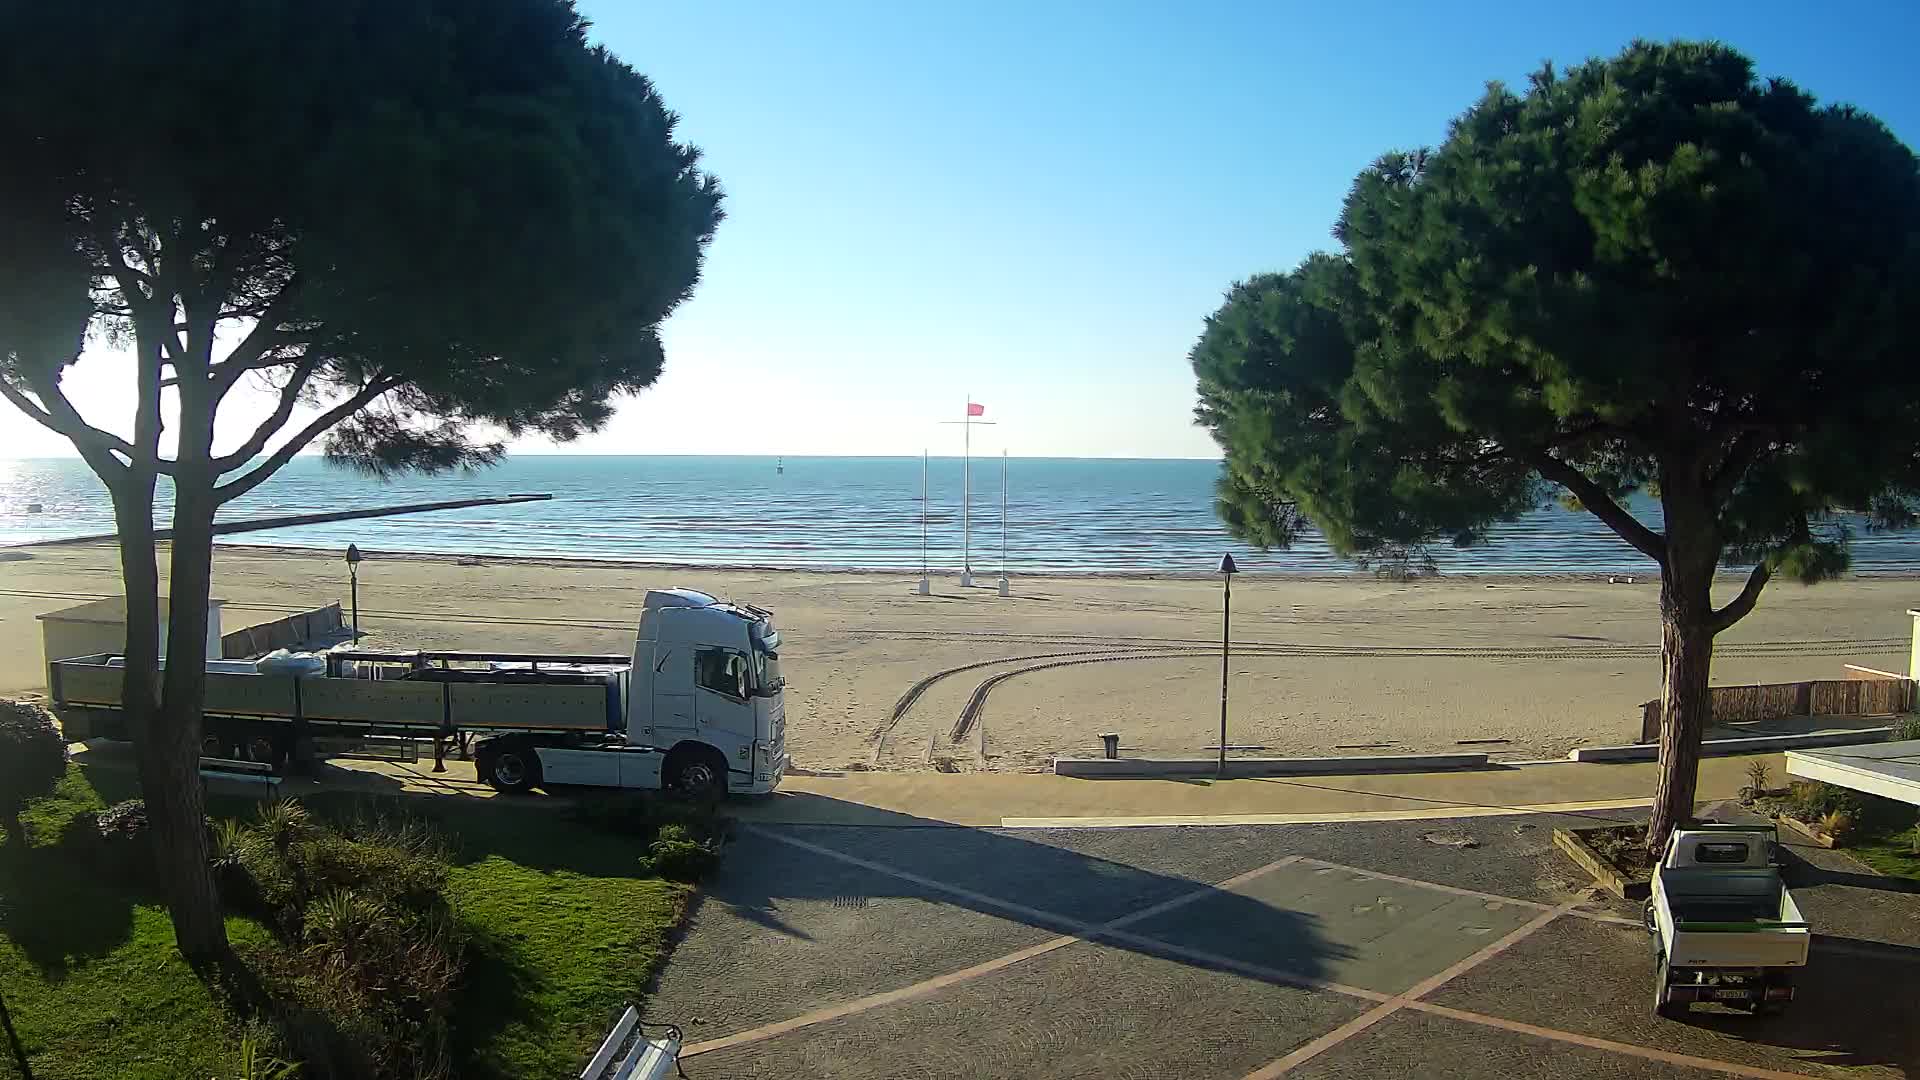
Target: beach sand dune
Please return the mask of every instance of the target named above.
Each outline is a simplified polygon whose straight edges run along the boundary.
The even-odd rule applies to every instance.
[[[1057,753],[1092,753],[1106,730],[1139,752],[1196,753],[1218,741],[1220,584],[1214,579],[1016,578],[1012,598],[936,578],[934,597],[912,596],[912,578],[873,574],[703,570],[490,559],[464,566],[449,558],[370,554],[361,568],[362,621],[374,647],[626,653],[646,589],[682,585],[772,608],[786,643],[791,754],[801,768],[1040,769]],[[1291,755],[1484,749],[1506,758],[1558,756],[1574,745],[1633,740],[1641,703],[1659,693],[1657,584],[1524,577],[1439,579],[1416,582],[1243,576],[1235,581],[1229,742]],[[1715,684],[1841,677],[1844,662],[1905,671],[1910,618],[1920,581],[1862,577],[1809,588],[1775,583],[1754,614],[1719,639]],[[36,615],[118,590],[117,557],[105,544],[22,548],[0,565],[0,694],[42,686]],[[215,594],[227,599],[226,629],[348,597],[345,566],[337,555],[224,545],[216,558]],[[925,681],[910,707],[895,715],[903,694]]]

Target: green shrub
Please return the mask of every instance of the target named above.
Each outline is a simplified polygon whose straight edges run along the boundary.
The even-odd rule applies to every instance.
[[[1907,713],[1898,717],[1893,725],[1892,740],[1897,741],[1907,741],[1920,740],[1920,713]]]
[[[255,828],[263,839],[283,855],[296,844],[314,834],[314,825],[305,807],[295,800],[277,799],[262,804],[256,813]]]
[[[66,744],[48,711],[34,704],[0,698],[0,828],[12,842],[25,843],[25,831],[18,817],[29,801],[51,795],[65,773],[67,760]]]
[[[279,1005],[276,1022],[288,1051],[315,1077],[428,1078],[447,1076],[452,1060],[448,1023],[465,966],[466,942],[444,898],[450,856],[442,838],[417,820],[364,813],[334,825],[310,816],[295,802],[264,808],[252,828],[222,829],[215,839],[216,867],[231,866],[248,881],[253,904],[275,925],[284,946],[259,950],[250,958]]]
[[[130,799],[118,803],[96,814],[97,845],[95,849],[96,864],[103,874],[136,883],[149,883],[154,875],[155,862],[149,834],[149,822],[144,800]]]
[[[1818,822],[1828,815],[1838,812],[1853,816],[1858,815],[1864,806],[1864,801],[1859,794],[1848,789],[1818,781],[1799,781],[1791,785],[1787,799],[1787,807],[1794,817],[1807,822]]]
[[[705,845],[691,841],[655,841],[649,848],[648,864],[655,873],[669,880],[694,883],[704,878],[718,862],[717,853]]]
[[[649,854],[645,862],[659,876],[671,880],[692,883],[702,880],[718,864],[718,841],[697,839],[692,829],[682,824],[667,824],[659,829],[655,839],[649,846]]]
[[[650,843],[667,827],[678,826],[692,839],[715,844],[725,841],[730,832],[731,820],[720,813],[715,806],[674,799],[655,793],[624,792],[583,798],[564,812],[569,820],[619,835],[635,837]]]

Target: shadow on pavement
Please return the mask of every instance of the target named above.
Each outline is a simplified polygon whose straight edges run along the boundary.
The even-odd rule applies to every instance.
[[[1796,981],[1796,1000],[1777,1016],[1757,1017],[1742,1012],[1693,1010],[1681,1022],[1748,1043],[1784,1049],[1827,1068],[1890,1066],[1911,1070],[1920,1065],[1920,1029],[1914,1024],[1915,987],[1920,984],[1920,949],[1823,937]],[[1823,949],[1820,945],[1842,945],[1846,951]]]
[[[1329,965],[1351,957],[1350,950],[1327,939],[1315,915],[1285,909],[1193,878],[1158,872],[997,831],[955,825],[803,793],[776,797],[832,805],[809,806],[810,818],[889,828],[850,834],[843,825],[756,825],[745,821],[738,842],[798,854],[820,872],[764,873],[754,859],[734,854],[705,888],[704,903],[726,905],[739,918],[808,941],[808,931],[782,916],[782,906],[799,900],[855,908],[876,897],[913,898],[1061,934],[1079,935],[1114,920],[1128,919],[1122,933],[1147,922],[1133,917],[1144,909],[1191,896],[1157,919],[1156,923],[1186,912],[1209,923],[1248,928],[1229,957],[1126,936],[1098,936],[1102,944],[1287,985],[1326,979]],[[808,849],[821,847],[869,866]],[[939,829],[936,842],[926,829]]]

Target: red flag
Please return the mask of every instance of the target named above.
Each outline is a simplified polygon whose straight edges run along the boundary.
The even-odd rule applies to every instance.
[[[967,415],[970,417],[984,416],[984,405],[968,402],[967,405]]]

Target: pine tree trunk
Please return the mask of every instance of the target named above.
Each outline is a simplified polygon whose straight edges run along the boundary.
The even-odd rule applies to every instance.
[[[160,855],[159,873],[181,953],[196,966],[222,961],[230,954],[222,911],[209,869],[209,846],[205,827],[204,792],[197,768],[202,746],[213,514],[210,480],[203,465],[184,452],[175,476],[176,497],[171,552],[168,663],[164,671],[156,741],[162,744],[155,755],[161,797],[147,794],[149,820]]]
[[[1663,569],[1661,599],[1663,675],[1659,751],[1659,774],[1646,842],[1650,851],[1661,852],[1672,830],[1692,819],[1702,738],[1711,721],[1710,673],[1715,633],[1712,627],[1711,585],[1718,559],[1717,546],[1708,551],[1689,544],[1684,532],[1676,531],[1669,515],[1669,557]]]

